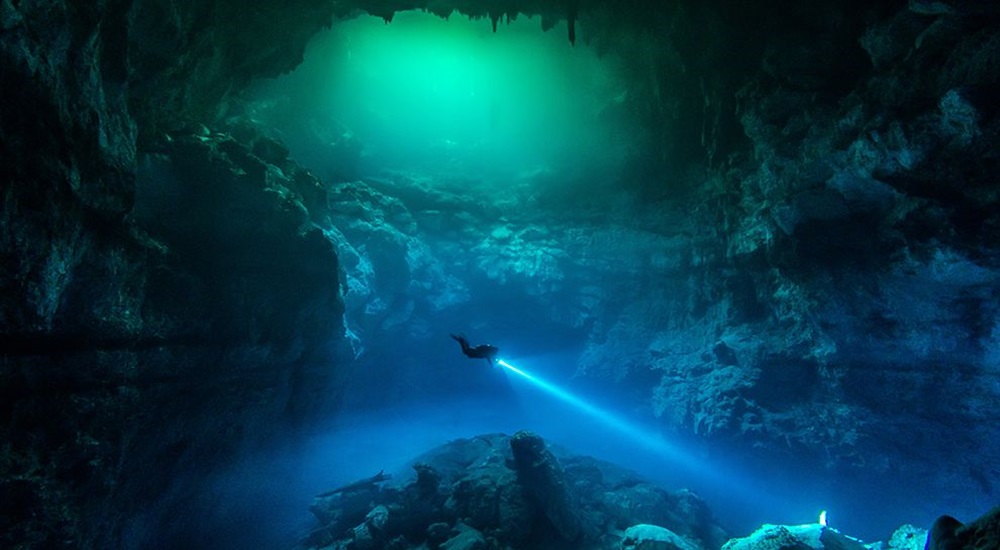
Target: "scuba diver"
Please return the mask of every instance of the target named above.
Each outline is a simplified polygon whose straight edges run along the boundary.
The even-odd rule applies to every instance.
[[[479,359],[479,358],[486,359],[492,367],[494,363],[499,353],[499,348],[488,344],[482,344],[474,347],[469,345],[468,341],[464,336],[451,334],[450,336],[460,344],[463,354],[470,358]]]

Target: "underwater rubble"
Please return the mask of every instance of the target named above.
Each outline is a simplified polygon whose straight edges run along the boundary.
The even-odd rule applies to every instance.
[[[533,432],[521,431],[513,435],[489,434],[451,441],[413,460],[412,472],[397,477],[383,472],[316,495],[310,509],[318,523],[302,540],[299,548],[324,550],[427,549],[455,550],[498,549],[720,550],[992,550],[1000,548],[1000,506],[966,525],[948,515],[942,516],[928,530],[908,524],[899,527],[886,540],[867,543],[826,524],[824,516],[819,522],[799,525],[764,524],[747,536],[732,538],[715,520],[706,502],[687,489],[669,491],[624,468],[596,458],[574,454],[550,444]]]
[[[535,434],[524,430],[513,435],[491,434],[449,442],[415,459],[412,475],[391,484],[383,474],[317,496],[311,509],[320,524],[307,535],[302,547],[344,550],[434,548],[449,550],[499,548],[585,549],[590,548],[660,548],[695,550],[719,548],[726,537],[702,499],[688,490],[668,491],[640,478],[637,474],[595,458],[570,454],[551,445]]]

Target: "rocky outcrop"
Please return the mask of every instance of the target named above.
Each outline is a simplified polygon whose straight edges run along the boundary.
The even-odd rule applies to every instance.
[[[622,550],[692,550],[696,548],[691,543],[667,529],[658,526],[645,524],[638,524],[626,529],[624,535],[621,546]]]
[[[673,532],[672,539],[684,550],[717,548],[725,535],[707,513],[692,514],[692,500],[705,504],[686,491],[671,493],[637,478],[634,474],[604,462],[549,448],[537,435],[521,433],[514,436],[490,435],[453,441],[416,459],[414,477],[399,485],[363,485],[357,490],[317,498],[312,509],[320,523],[306,542],[305,547],[364,548],[373,539],[375,547],[384,548],[484,548],[498,547],[545,548],[618,547],[623,538],[621,532],[636,522],[661,525]],[[389,511],[383,528],[375,525],[378,510]]]
[[[66,281],[53,303],[50,325],[32,334],[5,332],[4,393],[6,450],[0,484],[10,497],[8,543],[46,544],[58,536],[82,545],[112,545],[135,512],[158,502],[174,518],[181,514],[164,495],[191,497],[172,473],[184,470],[193,479],[250,448],[283,440],[282,434],[331,408],[338,374],[327,365],[340,359],[343,312],[335,247],[320,230],[312,226],[294,180],[303,176],[288,164],[283,169],[263,161],[227,135],[176,135],[161,153],[143,158],[137,174],[132,211],[119,225],[93,221],[78,230],[63,252],[48,260],[49,269]],[[7,225],[22,235],[30,234],[22,220]],[[141,539],[144,524],[128,526]],[[152,521],[160,536],[171,536]]]
[[[119,25],[102,33],[113,41],[105,51],[117,65],[105,71],[114,71],[127,87],[129,109],[139,124],[142,143],[154,143],[161,133],[194,123],[214,122],[228,113],[230,99],[257,78],[276,76],[290,71],[301,63],[306,44],[317,32],[331,24],[335,8],[332,4],[310,0],[296,0],[289,2],[218,0],[203,3],[192,0],[138,0],[110,3],[94,14],[103,25],[112,20]]]
[[[531,432],[518,432],[511,437],[510,444],[519,481],[529,499],[545,516],[553,526],[561,539],[571,543],[578,538],[581,532],[580,519],[576,512],[578,505],[574,503],[568,490],[564,472],[553,454],[547,450],[544,440]]]
[[[998,85],[986,59],[995,58],[996,30],[958,9],[934,17],[904,9],[867,29],[862,40],[873,66],[849,90],[820,99],[831,91],[786,67],[773,67],[747,84],[740,93],[740,119],[753,147],[750,172],[734,172],[719,183],[715,208],[726,259],[715,265],[721,275],[712,286],[718,297],[696,351],[713,368],[679,367],[677,360],[658,362],[665,372],[657,402],[662,413],[704,431],[722,430],[756,440],[783,437],[841,463],[872,465],[872,459],[920,469],[917,456],[891,457],[893,451],[877,444],[892,433],[924,431],[922,427],[896,415],[900,409],[917,410],[941,423],[943,433],[958,433],[944,426],[984,426],[986,410],[975,405],[959,414],[936,409],[935,403],[996,402],[998,395],[985,382],[997,343],[989,313],[997,309],[995,247],[987,242],[997,226],[995,196],[987,191],[999,157],[986,143],[994,141],[998,123],[993,108],[978,97]],[[945,437],[919,444],[922,456],[951,456],[968,469],[997,468],[967,444],[990,438],[956,439]],[[935,58],[956,69],[938,73],[927,68]],[[681,340],[680,332],[668,331],[657,338],[669,343]],[[969,30],[960,34],[943,31],[957,26]]]
[[[137,189],[137,159],[163,141],[165,132],[215,115],[226,97],[258,74],[274,74],[294,67],[308,37],[330,19],[329,9],[264,10],[243,4],[162,1],[34,4],[7,0],[0,3],[0,70],[5,76],[0,91],[0,288],[4,291],[0,312],[0,419],[0,502],[0,545],[15,547],[114,547],[122,543],[126,527],[132,544],[141,544],[149,529],[170,537],[152,514],[148,524],[129,523],[157,501],[166,516],[180,516],[191,497],[178,472],[192,483],[217,464],[302,423],[324,405],[335,378],[329,374],[342,328],[336,254],[322,234],[305,226],[301,202],[274,173],[282,168],[257,160],[243,145],[202,135],[180,137],[144,165],[138,184],[163,184],[154,197]]]
[[[983,550],[997,547],[1000,543],[1000,508],[995,508],[986,514],[972,522],[965,524],[950,516],[943,516],[937,519],[927,535],[926,550]]]
[[[888,541],[867,544],[824,525],[817,524],[795,525],[764,525],[746,537],[731,539],[722,546],[722,550],[855,550],[884,548],[890,550],[979,550],[995,548],[1000,537],[999,521],[1000,513],[995,509],[967,525],[950,516],[942,516],[936,520],[929,531],[909,525],[902,526],[894,532]]]
[[[886,544],[889,550],[925,550],[928,533],[926,529],[922,529],[909,524],[902,526],[893,532]]]
[[[818,524],[809,524],[805,525],[764,525],[749,536],[730,540],[723,545],[723,550],[863,550],[868,547],[857,539],[845,535],[834,529]]]

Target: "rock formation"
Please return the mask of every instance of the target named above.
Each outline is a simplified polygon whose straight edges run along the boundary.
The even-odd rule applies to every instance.
[[[403,483],[361,486],[357,491],[341,492],[315,499],[312,511],[320,522],[305,542],[307,548],[410,548],[427,547],[447,549],[500,548],[618,548],[623,539],[632,540],[630,549],[651,539],[654,528],[661,539],[666,532],[681,550],[719,548],[725,535],[709,514],[692,514],[691,510],[705,504],[686,491],[669,492],[639,478],[636,474],[599,460],[551,448],[536,434],[521,432],[512,436],[496,434],[457,440],[437,448],[416,459],[413,468],[417,474]],[[642,529],[632,527],[633,523],[648,523]],[[701,504],[692,508],[692,499]]]

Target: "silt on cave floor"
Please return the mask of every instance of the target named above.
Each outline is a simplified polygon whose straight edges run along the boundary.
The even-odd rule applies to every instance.
[[[0,284],[0,546],[19,548],[333,547],[354,548],[688,548],[851,547],[834,529],[894,548],[922,548],[923,529],[930,530],[930,548],[996,548],[996,514],[974,522],[997,503],[1000,445],[993,414],[1000,402],[1000,192],[1000,119],[993,99],[1000,87],[1000,8],[967,1],[820,2],[807,5],[677,0],[655,5],[599,0],[528,0],[509,6],[438,2],[128,0],[87,6],[2,0],[0,6]],[[502,358],[550,389],[483,360],[463,357],[449,332],[499,347]],[[785,524],[741,540],[762,522]],[[815,524],[820,509],[829,509],[830,530]]]

